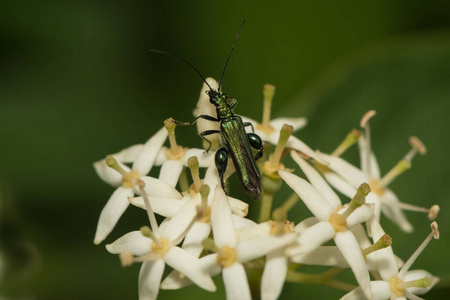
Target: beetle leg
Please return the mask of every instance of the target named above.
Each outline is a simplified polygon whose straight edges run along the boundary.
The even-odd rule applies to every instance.
[[[253,133],[249,133],[247,134],[251,147],[257,150],[259,150],[258,151],[255,156],[255,160],[257,160],[263,156],[263,143],[260,137],[257,135]]]
[[[197,116],[195,119],[190,122],[182,122],[174,120],[172,122],[177,125],[181,125],[183,126],[188,125],[192,125],[200,118],[211,121],[218,122],[219,122],[219,120],[213,117],[208,115],[202,115],[204,114]]]
[[[254,131],[254,127],[252,123],[250,122],[243,122],[243,125],[244,127],[251,126],[252,130],[253,134],[255,130]]]
[[[228,156],[229,154],[226,148],[221,148],[216,151],[215,158],[215,164],[218,171],[221,183],[222,188],[225,192],[224,180],[223,178],[225,173],[228,161]]]
[[[221,133],[220,132],[219,130],[206,130],[208,131],[204,131],[200,133],[200,135],[205,141],[209,143],[209,146],[208,149],[204,152],[208,153],[212,145],[212,142],[205,137],[205,136],[217,133]]]

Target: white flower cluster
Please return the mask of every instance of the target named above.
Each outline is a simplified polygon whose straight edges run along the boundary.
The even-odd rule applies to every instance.
[[[150,225],[128,233],[106,247],[109,253],[119,254],[123,267],[138,262],[142,263],[139,278],[139,300],[156,299],[160,289],[178,289],[194,284],[212,293],[217,289],[211,277],[222,274],[227,299],[252,299],[248,276],[261,273],[248,273],[253,269],[263,270],[258,281],[261,299],[278,299],[285,281],[329,286],[348,292],[341,299],[422,299],[415,295],[426,293],[439,279],[424,270],[410,270],[411,265],[432,238],[439,238],[437,222],[431,224],[432,232],[405,264],[393,253],[391,237],[385,233],[380,223],[380,212],[406,232],[411,232],[413,228],[402,211],[408,209],[427,212],[432,221],[440,208],[436,205],[427,209],[400,202],[388,186],[393,179],[411,166],[411,160],[417,152],[425,153],[425,148],[416,137],[409,139],[413,149],[385,176],[381,177],[376,159],[371,150],[369,120],[374,114],[373,110],[366,114],[361,121],[362,132],[354,129],[332,154],[326,154],[313,150],[290,133],[306,124],[305,118],[270,120],[270,108],[275,88],[268,84],[264,88],[264,116],[261,124],[242,116],[243,121],[252,123],[255,131],[267,145],[275,145],[274,152],[258,161],[262,173],[260,213],[258,223],[246,218],[249,206],[246,202],[231,197],[221,188],[220,179],[214,161],[214,151],[206,152],[202,149],[191,149],[177,145],[175,137],[175,125],[170,118],[161,129],[144,144],[132,146],[93,164],[102,180],[116,188],[100,215],[94,243],[99,244],[108,236],[130,203],[146,211]],[[287,218],[289,211],[300,198],[314,216],[301,221],[296,220],[296,225]],[[349,146],[357,142],[361,157],[361,168],[352,165],[340,157]],[[296,193],[273,211],[272,202],[283,181]],[[207,88],[205,83],[194,115],[206,114],[215,116],[215,109],[204,92]],[[306,176],[307,180],[295,175],[280,162],[286,155],[290,155]],[[329,270],[321,274],[302,273],[297,270],[300,265],[313,265],[330,266]],[[348,267],[353,272],[358,286],[336,280],[335,276]],[[218,130],[218,123],[199,119],[197,131]],[[154,166],[160,167],[158,179],[147,175]],[[220,143],[220,134],[214,134],[208,139],[217,147]],[[330,185],[351,200],[344,204]],[[166,264],[174,271],[162,279]],[[217,88],[217,82],[209,77],[206,82],[213,88]],[[200,180],[200,168],[206,168],[204,179]],[[158,224],[155,214],[161,215],[165,219]],[[230,166],[225,178],[233,172]],[[163,146],[168,138],[170,146]],[[185,170],[190,170],[191,181]]]

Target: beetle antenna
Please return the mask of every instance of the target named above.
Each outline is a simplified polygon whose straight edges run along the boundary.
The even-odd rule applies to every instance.
[[[179,56],[169,52],[155,49],[151,49],[148,51],[152,52],[170,56],[174,57],[184,62],[192,68],[201,78],[211,91],[214,91],[205,79],[201,74],[193,65],[183,58]]]
[[[220,89],[223,77],[229,61],[230,59],[236,44],[239,37],[239,35],[246,21],[245,19],[244,19],[236,36],[230,52],[225,64],[223,71],[221,75],[218,87],[218,91],[220,91]]]

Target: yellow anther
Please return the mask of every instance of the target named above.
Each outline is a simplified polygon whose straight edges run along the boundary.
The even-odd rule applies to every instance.
[[[414,136],[413,136],[409,138],[409,142],[411,146],[415,149],[421,154],[423,155],[426,154],[427,150],[425,146],[420,140],[420,139]]]
[[[134,258],[133,254],[129,251],[124,251],[119,254],[119,256],[121,263],[122,267],[126,267],[131,266],[134,262]]]
[[[375,110],[371,110],[367,112],[363,115],[363,116],[360,122],[360,127],[365,128],[366,128],[368,122],[372,117],[376,115],[376,111]]]
[[[433,233],[433,235],[435,239],[439,239],[440,236],[438,227],[438,223],[434,221],[435,222],[432,222],[431,226]]]
[[[437,216],[437,215],[440,210],[440,209],[439,205],[433,205],[429,210],[428,218],[431,220],[434,220]]]

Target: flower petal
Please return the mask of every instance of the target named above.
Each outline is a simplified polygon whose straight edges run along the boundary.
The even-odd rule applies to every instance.
[[[280,131],[283,125],[286,124],[290,125],[294,127],[294,131],[296,131],[306,126],[307,122],[307,118],[302,117],[300,118],[277,118],[270,121],[270,126],[272,126],[276,131]]]
[[[215,190],[215,196],[213,204],[212,202],[211,215],[211,222],[214,238],[216,245],[220,248],[224,246],[228,246],[233,247],[236,243],[236,236],[234,230],[234,228],[231,211],[227,198],[224,192],[221,188],[217,186]]]
[[[351,199],[353,198],[357,191],[357,189],[347,181],[344,179],[339,175],[333,172],[326,172],[324,175],[325,178],[329,183],[332,186],[337,190],[348,198]]]
[[[431,289],[439,282],[439,278],[434,276],[430,273],[424,270],[411,270],[406,273],[404,279],[403,277],[403,281],[410,281],[419,279],[424,278],[430,278],[432,281],[431,286],[430,286],[426,288],[407,288],[406,290],[411,293],[415,295],[421,295],[426,293]]]
[[[150,300],[157,299],[159,291],[159,287],[164,270],[165,266],[165,263],[163,259],[160,258],[155,260],[151,261],[144,262],[141,267],[139,275],[139,300]]]
[[[298,194],[301,199],[312,213],[321,221],[328,220],[330,216],[334,211],[334,210],[331,206],[320,194],[313,186],[303,179],[295,175],[285,171],[279,170],[279,174],[282,179]]]
[[[325,154],[317,151],[318,155],[325,161],[328,163],[328,167],[345,179],[357,189],[363,182],[369,183],[369,180],[365,174],[358,168],[339,157]]]
[[[143,236],[140,231],[133,231],[124,235],[112,243],[106,245],[106,249],[113,254],[119,254],[125,251],[130,251],[133,255],[137,256],[141,256],[151,251],[152,241],[150,238]]]
[[[225,287],[226,295],[226,299],[231,300],[239,299],[240,300],[244,300],[248,299],[251,300],[251,297],[249,285],[244,267],[239,263],[237,262],[232,265],[222,270],[222,275]]]
[[[175,188],[183,168],[183,166],[181,162],[177,160],[168,160],[163,163],[163,164],[160,171],[159,178],[161,180],[167,183],[171,186]]]
[[[153,165],[157,155],[165,141],[168,135],[167,131],[163,126],[160,130],[145,143],[144,147],[140,153],[136,158],[132,167],[132,169],[138,172],[142,176],[147,175],[150,171]]]
[[[288,265],[288,259],[284,255],[284,248],[282,248],[272,252],[267,255],[266,261],[262,277],[261,286],[261,300],[276,300],[280,296],[284,283],[287,271]]]
[[[384,300],[391,299],[391,290],[388,282],[382,281],[371,281],[370,284],[372,292],[372,296],[371,299],[374,300]],[[366,299],[365,295],[362,290],[361,287],[359,287],[348,293],[341,298],[341,300],[357,300]],[[400,298],[395,298],[398,299]]]
[[[231,210],[233,214],[240,217],[244,217],[247,216],[248,212],[248,207],[249,207],[248,203],[245,202],[235,198],[227,196]]]
[[[133,190],[129,188],[118,187],[115,191],[111,196],[107,203],[103,209],[100,215],[94,240],[94,243],[97,244],[101,243],[109,234],[111,232],[121,216],[129,205],[128,198],[129,197],[133,196]]]
[[[243,263],[247,262],[266,255],[271,252],[280,248],[287,246],[295,240],[298,234],[291,233],[287,233],[289,234],[274,235],[258,238],[243,241],[236,245],[235,249],[236,249],[239,261]]]
[[[337,195],[332,189],[326,182],[322,176],[308,163],[304,160],[295,152],[291,152],[291,155],[294,160],[300,167],[307,177],[312,186],[316,189],[331,206],[332,208],[336,209],[342,205],[341,201]]]
[[[180,242],[183,237],[182,235],[187,233],[188,226],[191,226],[193,221],[197,214],[197,208],[201,203],[201,197],[199,193],[192,198],[184,204],[182,208],[175,214],[167,224],[163,231],[161,231],[161,235],[173,243]]]
[[[195,222],[194,224],[187,234],[184,240],[182,247],[184,249],[196,257],[199,257],[202,251],[203,251],[203,247],[202,243],[209,235],[211,231],[211,225],[201,222]]]
[[[335,243],[347,261],[354,274],[356,279],[362,290],[366,298],[370,299],[371,291],[370,276],[365,261],[358,243],[354,235],[349,231],[342,232],[337,232],[334,238]]]
[[[232,218],[235,230],[241,229],[243,228],[255,226],[255,225],[258,224],[253,221],[244,217],[240,217],[236,215],[232,214]]]
[[[300,233],[304,231],[306,229],[320,222],[316,217],[311,217],[305,219],[299,223],[294,227],[294,231],[298,233]]]
[[[161,284],[161,289],[169,290],[178,289],[188,286],[192,284],[192,282],[189,278],[177,271],[172,271],[163,281]],[[218,265],[217,260],[217,254],[212,254],[202,257],[200,260],[203,269],[207,271],[211,276],[215,276],[221,273],[222,268]]]
[[[171,247],[169,251],[165,254],[164,259],[169,266],[176,270],[185,275],[193,282],[200,287],[204,289],[212,292],[216,290],[216,287],[210,276],[203,267],[199,259],[195,257],[190,253],[178,247]]]
[[[373,216],[373,205],[363,205],[354,210],[347,218],[347,228],[350,229],[356,225],[368,220],[369,219]],[[341,211],[345,211],[347,209],[345,209]]]
[[[161,180],[151,177],[145,176],[140,178],[143,180],[145,184],[145,190],[150,198],[152,196],[157,196],[167,198],[181,199],[183,197],[182,196],[176,189],[165,182]],[[137,194],[140,194],[139,189],[135,186],[135,190]]]
[[[200,92],[199,99],[197,103],[196,107],[193,112],[194,117],[196,117],[203,114],[212,116],[216,116],[216,109],[214,105],[209,102],[209,96],[205,93],[210,88],[204,83]],[[212,122],[208,120],[202,119],[198,119],[198,121],[196,122],[198,134],[204,131],[211,130],[219,130],[219,122]],[[217,91],[218,87],[218,82],[209,76],[206,80],[211,88]],[[217,139],[220,137],[217,135]]]
[[[287,252],[288,255],[295,255],[301,253],[305,253],[310,252],[316,249],[324,243],[330,241],[335,235],[335,230],[328,221],[322,221],[304,230],[297,239],[298,245],[290,247]]]
[[[162,216],[171,218],[176,214],[187,201],[187,197],[180,199],[175,199],[153,196],[148,198],[149,199],[153,212]],[[146,210],[145,201],[144,203],[143,197],[130,197],[128,199],[131,204],[138,207]]]
[[[382,279],[388,281],[394,276],[398,276],[398,269],[396,259],[394,255],[392,247],[388,247],[373,252],[367,256],[368,262],[371,261],[372,268],[374,268],[379,272]],[[372,221],[372,229],[373,241],[375,242],[385,234],[385,233],[378,221]]]
[[[262,222],[264,223],[257,224],[253,226],[250,226],[246,227],[236,230],[236,235],[238,242],[246,240],[268,236],[270,233],[271,225],[267,222]]]
[[[342,268],[350,268],[346,260],[341,253],[339,249],[335,246],[320,246],[313,251],[299,254],[290,257],[291,261],[300,264],[311,265],[332,266]]]
[[[304,153],[305,154],[315,159],[320,162],[322,162],[321,158],[317,155],[315,151],[313,150],[302,141],[294,136],[291,136],[288,140],[286,147],[291,148]],[[277,138],[276,136],[276,141],[275,146],[278,141],[279,132]]]

